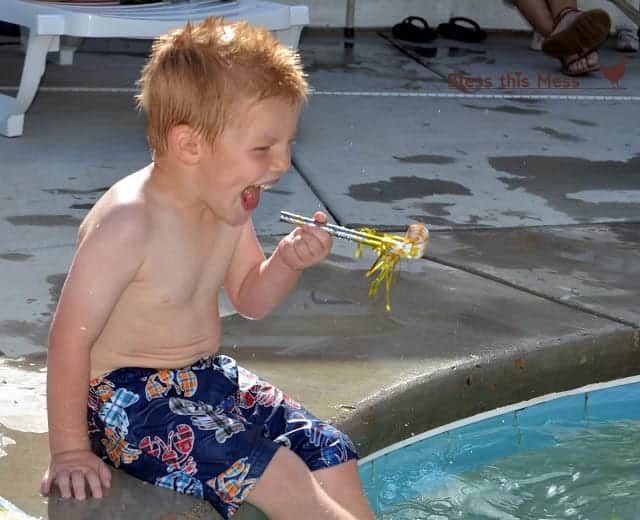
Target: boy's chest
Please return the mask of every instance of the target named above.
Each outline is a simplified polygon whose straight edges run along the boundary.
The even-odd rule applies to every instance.
[[[150,244],[147,259],[138,277],[140,284],[144,285],[145,292],[157,302],[164,304],[180,304],[202,299],[207,300],[215,297],[224,280],[233,251],[233,243],[223,237],[210,236],[189,232],[158,235]]]

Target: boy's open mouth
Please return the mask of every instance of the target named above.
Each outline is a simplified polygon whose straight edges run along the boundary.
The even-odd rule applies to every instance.
[[[241,199],[243,207],[246,211],[250,211],[255,209],[258,206],[261,192],[270,188],[272,186],[269,184],[264,184],[260,185],[252,185],[245,188],[241,193]]]

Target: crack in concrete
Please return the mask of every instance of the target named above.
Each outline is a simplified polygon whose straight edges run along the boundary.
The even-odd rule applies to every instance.
[[[564,301],[558,298],[516,283],[482,271],[478,269],[447,260],[434,256],[429,256],[426,260],[460,270],[495,282],[512,288],[531,295],[536,296],[578,311],[611,321],[633,328],[635,330],[640,330],[640,324],[586,307],[573,302]]]

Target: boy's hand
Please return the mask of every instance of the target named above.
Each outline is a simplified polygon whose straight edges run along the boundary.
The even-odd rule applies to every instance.
[[[111,473],[108,467],[100,458],[90,451],[79,450],[75,451],[60,453],[52,457],[49,467],[44,476],[41,483],[41,491],[44,495],[48,495],[53,484],[56,484],[63,498],[70,498],[74,497],[79,500],[83,500],[87,497],[85,484],[89,485],[93,498],[102,498],[102,488],[109,488],[111,484]]]
[[[278,246],[277,250],[283,262],[288,267],[293,270],[301,270],[321,262],[328,254],[332,245],[332,238],[330,234],[318,227],[311,225],[305,225],[296,228],[288,235],[281,240]],[[316,222],[323,224],[327,222],[327,216],[322,212],[319,211],[314,213],[313,217]]]

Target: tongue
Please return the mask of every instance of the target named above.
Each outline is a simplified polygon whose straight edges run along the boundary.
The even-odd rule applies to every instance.
[[[241,194],[242,205],[246,211],[250,211],[255,209],[258,205],[260,197],[260,187],[253,185],[255,186],[250,186],[244,189]]]

